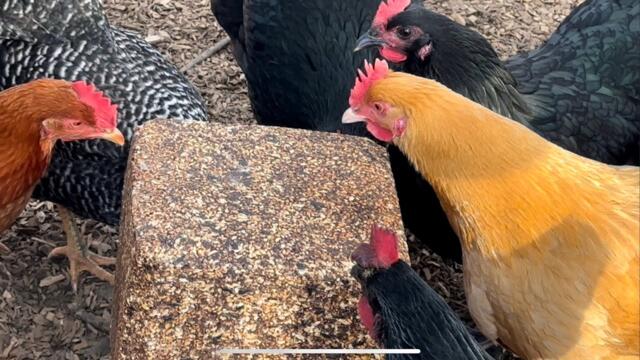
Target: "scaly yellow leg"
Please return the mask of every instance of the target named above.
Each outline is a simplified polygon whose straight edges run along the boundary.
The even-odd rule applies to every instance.
[[[55,248],[50,252],[49,257],[65,256],[69,259],[71,282],[74,292],[76,292],[80,273],[84,271],[89,272],[101,280],[106,281],[113,285],[114,283],[114,275],[100,267],[102,266],[115,264],[116,259],[112,257],[106,257],[95,254],[89,251],[86,244],[74,222],[71,212],[58,204],[57,208],[62,221],[67,241],[65,246]]]

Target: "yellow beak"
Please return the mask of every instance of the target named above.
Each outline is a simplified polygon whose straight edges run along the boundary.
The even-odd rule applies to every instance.
[[[114,128],[114,129],[108,132],[103,133],[99,138],[110,141],[114,143],[122,146],[125,142],[125,139],[122,133],[116,128]]]
[[[367,119],[363,117],[358,115],[350,108],[348,108],[343,114],[342,119],[342,123],[344,124],[348,124],[360,122],[366,122]]]

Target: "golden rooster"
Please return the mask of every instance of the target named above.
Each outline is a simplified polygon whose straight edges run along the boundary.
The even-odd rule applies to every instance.
[[[431,80],[389,70],[385,61],[377,61],[375,67],[368,64],[353,88],[343,123],[365,121],[370,132],[380,140],[395,143],[433,186],[462,244],[466,293],[471,314],[481,330],[488,338],[501,342],[526,359],[609,359],[636,358],[640,357],[639,278],[640,227],[639,222],[640,172],[638,167],[609,166],[580,156],[556,146],[522,125],[499,115]]]

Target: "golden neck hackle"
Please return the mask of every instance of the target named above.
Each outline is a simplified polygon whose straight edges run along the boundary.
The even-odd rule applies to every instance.
[[[608,188],[599,186],[619,179],[618,169],[579,156],[554,145],[520,124],[499,115],[455,93],[442,85],[427,79],[411,78],[412,83],[408,86],[406,78],[392,74],[371,91],[372,99],[383,95],[395,105],[404,109],[408,119],[407,132],[395,142],[434,188],[465,248],[475,248],[486,253],[495,253],[529,245],[531,241],[544,238],[543,232],[568,221],[578,212],[599,211],[616,211],[615,205],[604,202],[601,191]],[[633,180],[633,176],[623,176],[622,182]],[[478,240],[477,234],[490,234]],[[411,96],[407,96],[407,88],[411,89]],[[621,192],[620,197],[630,196]],[[625,186],[618,186],[624,192]]]

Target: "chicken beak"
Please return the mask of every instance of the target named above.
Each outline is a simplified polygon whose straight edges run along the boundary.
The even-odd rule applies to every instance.
[[[348,108],[344,113],[342,117],[342,123],[345,124],[350,124],[360,122],[366,122],[366,118],[363,117],[358,115],[350,108]]]
[[[116,128],[112,130],[104,133],[99,136],[99,138],[110,141],[116,144],[121,146],[125,144],[125,139],[122,133]]]
[[[385,42],[374,35],[370,29],[358,39],[356,43],[356,47],[354,48],[354,52],[357,52],[366,48],[376,46],[382,46],[386,44]]]

